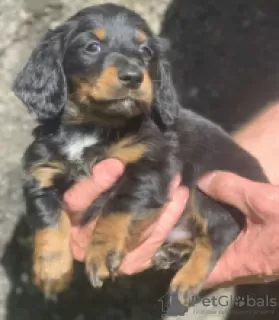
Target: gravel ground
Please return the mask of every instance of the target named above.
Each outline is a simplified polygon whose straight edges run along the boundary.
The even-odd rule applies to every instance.
[[[55,302],[45,303],[30,284],[29,267],[30,254],[28,243],[28,230],[24,222],[21,218],[24,210],[21,194],[21,177],[20,162],[23,152],[31,140],[30,134],[34,123],[24,107],[18,101],[10,90],[11,82],[17,71],[22,65],[37,41],[47,28],[56,26],[58,23],[77,11],[86,6],[109,1],[67,0],[0,0],[0,74],[1,78],[0,89],[0,148],[1,152],[0,159],[1,166],[0,181],[0,251],[3,258],[0,267],[0,320],[28,320],[71,319],[80,320],[93,318],[83,314],[83,301],[76,309],[71,307],[71,301],[79,301],[73,292],[70,296],[60,298],[63,303],[53,306]],[[128,0],[111,1],[112,2],[124,4],[134,9],[143,15],[150,23],[154,31],[158,31],[160,20],[169,0],[142,0],[138,1]],[[214,319],[224,318],[228,308],[224,308],[220,311],[214,308],[207,309],[206,319]],[[191,311],[188,316],[176,318],[196,320],[206,318],[201,312]],[[230,296],[234,293],[231,289],[220,291],[214,294]],[[86,285],[79,288],[84,293],[87,288]],[[212,309],[213,316],[208,315]]]

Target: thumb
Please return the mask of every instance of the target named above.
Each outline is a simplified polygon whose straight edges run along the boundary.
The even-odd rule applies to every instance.
[[[254,186],[256,183],[232,173],[219,171],[215,171],[205,175],[200,179],[198,183],[198,187],[205,193],[209,196],[218,201],[220,201],[235,207],[239,209],[242,212],[247,215],[249,214],[249,206],[247,203],[247,196],[249,192]]]
[[[112,184],[116,182],[119,177],[123,174],[125,168],[123,163],[116,159],[106,159],[94,166],[92,172],[92,176],[85,178],[78,182],[69,190],[64,194],[64,201],[69,209],[74,212],[81,212],[87,209],[90,204],[103,192],[107,190]]]

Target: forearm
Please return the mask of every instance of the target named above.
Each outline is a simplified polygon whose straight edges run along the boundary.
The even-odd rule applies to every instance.
[[[244,148],[258,159],[263,167],[272,184],[279,184],[279,137],[279,103],[268,106],[264,111],[259,114],[246,125],[236,132],[233,135],[236,142],[240,144]]]

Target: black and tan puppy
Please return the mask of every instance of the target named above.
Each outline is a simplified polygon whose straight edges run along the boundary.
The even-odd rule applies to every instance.
[[[167,42],[153,35],[145,21],[135,13],[123,7],[107,4],[84,9],[54,30],[48,32],[31,56],[25,67],[15,81],[14,90],[17,95],[37,117],[40,125],[35,132],[35,140],[25,153],[24,164],[26,175],[24,187],[29,218],[34,230],[34,274],[36,284],[47,294],[61,291],[71,279],[73,260],[69,244],[70,222],[62,203],[62,196],[65,190],[90,171],[92,165],[105,158],[118,158],[126,164],[125,172],[118,182],[92,204],[84,215],[84,221],[99,215],[98,222],[86,255],[86,270],[94,287],[101,287],[104,280],[115,275],[126,252],[136,245],[140,232],[157,217],[157,213],[168,199],[169,182],[176,172],[182,172],[182,183],[191,189],[191,198],[177,228],[191,231],[192,238],[165,244],[156,254],[154,262],[158,268],[169,268],[176,265],[179,269],[171,283],[171,289],[177,291],[182,303],[189,304],[193,295],[197,295],[204,281],[222,253],[238,234],[240,229],[232,209],[213,201],[196,189],[196,181],[202,175],[212,169],[228,170],[257,181],[266,181],[265,175],[256,160],[239,147],[219,127],[189,111],[180,108],[172,82],[168,63],[165,58]]]

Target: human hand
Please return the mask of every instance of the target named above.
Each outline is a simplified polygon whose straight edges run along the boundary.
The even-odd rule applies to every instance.
[[[72,223],[71,234],[71,244],[73,255],[76,260],[83,261],[85,253],[95,226],[97,220],[94,220],[85,226],[80,226],[79,223],[83,211],[103,192],[109,188],[121,176],[124,171],[124,164],[115,159],[107,159],[96,165],[93,169],[92,176],[84,179],[75,185],[65,193],[64,198],[65,203],[72,213],[71,216]],[[188,192],[187,188],[180,186],[180,177],[176,176],[172,182],[170,188],[170,197],[171,201],[165,205],[157,221],[146,230],[142,236],[141,242],[138,247],[127,255],[120,269],[120,272],[130,274],[146,269],[151,263],[152,258],[157,250],[163,242],[180,217],[182,213],[188,198]]]
[[[238,284],[264,282],[272,281],[279,278],[279,215],[278,211],[279,205],[279,186],[275,186],[270,184],[253,182],[238,176],[231,173],[217,171],[209,174],[202,178],[199,183],[201,190],[216,200],[226,203],[235,207],[245,214],[247,223],[246,227],[224,253],[206,282],[206,287],[228,284]]]
[[[247,227],[231,245],[223,255],[207,281],[206,286],[208,287],[231,282],[235,283],[260,282],[275,279],[279,267],[277,262],[279,253],[276,247],[276,236],[279,226],[279,217],[276,213],[276,208],[279,203],[279,187],[261,183],[256,183],[242,178],[229,173],[217,172],[208,175],[201,180],[200,185],[201,189],[217,200],[225,202],[239,208],[247,217]],[[81,214],[97,196],[111,186],[124,171],[124,165],[117,160],[109,159],[95,166],[92,176],[79,183],[65,194],[65,201],[75,214],[72,215],[73,221],[71,242],[74,257],[82,262],[91,235],[94,229],[96,221],[92,221],[86,226],[82,227],[78,225]],[[152,258],[157,249],[164,241],[169,232],[180,217],[188,197],[187,189],[179,186],[179,177],[172,182],[171,195],[171,202],[166,205],[158,221],[147,230],[143,236],[143,241],[135,250],[128,254],[121,267],[120,271],[129,274],[142,270],[149,266]]]

